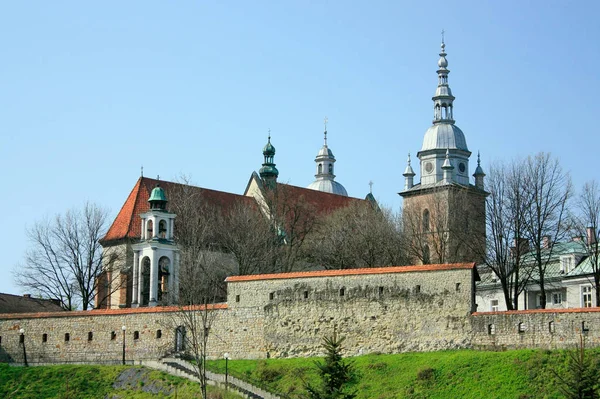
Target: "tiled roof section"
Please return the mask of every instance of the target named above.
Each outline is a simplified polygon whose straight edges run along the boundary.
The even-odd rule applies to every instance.
[[[302,198],[320,214],[327,214],[337,209],[346,207],[353,203],[362,202],[366,202],[366,200],[329,193],[305,188],[286,184],[278,183],[278,187],[284,189],[288,195],[294,198]]]
[[[326,277],[375,274],[401,273],[439,271],[467,269],[474,269],[475,263],[458,263],[456,264],[439,264],[408,266],[398,266],[374,268],[347,269],[339,270],[329,270],[267,274],[235,276],[231,276],[226,279],[226,282],[236,282],[264,280],[285,279],[307,278],[316,277]]]
[[[0,319],[21,319],[40,318],[63,317],[80,317],[95,316],[118,315],[140,314],[151,313],[164,313],[186,311],[194,310],[198,311],[205,310],[221,310],[229,308],[226,303],[218,303],[216,304],[210,304],[205,307],[204,305],[190,306],[181,307],[177,306],[167,306],[135,308],[111,309],[103,309],[84,311],[44,312],[12,314],[0,314]]]
[[[539,309],[517,310],[506,311],[484,312],[475,312],[471,315],[476,316],[499,315],[525,315],[529,314],[552,313],[581,313],[600,312],[600,308],[596,307],[589,307],[585,308],[580,308],[548,309]]]
[[[158,184],[164,189],[168,199],[171,200],[170,194],[177,190],[188,189],[192,195],[198,195],[204,203],[224,208],[232,207],[235,203],[244,203],[254,207],[256,204],[253,198],[240,195],[193,186],[186,186],[180,183],[158,180],[144,177],[140,177],[134,187],[107,233],[101,241],[104,243],[128,238],[133,239],[139,238],[141,234],[141,229],[140,214],[149,211],[149,206],[148,199],[153,188]]]
[[[46,299],[41,299],[15,295],[0,293],[0,313],[18,313],[41,312],[43,311],[48,312],[63,312],[61,306],[50,300]]]

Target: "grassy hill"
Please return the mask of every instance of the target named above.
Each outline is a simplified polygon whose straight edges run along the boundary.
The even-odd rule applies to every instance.
[[[357,381],[354,386],[358,392],[357,398],[365,399],[418,398],[475,398],[523,399],[536,398],[564,398],[559,389],[558,376],[566,376],[568,372],[568,354],[564,351],[523,350],[502,352],[487,352],[463,350],[426,353],[414,353],[391,355],[369,355],[352,358],[357,370]],[[286,394],[289,398],[298,398],[303,390],[303,381],[316,383],[318,379],[314,363],[316,359],[270,359],[258,361],[229,360],[229,374],[251,381],[261,381],[272,391]],[[210,363],[211,370],[223,373],[225,365],[223,360]],[[587,355],[596,359],[600,358],[600,349],[587,350]]]
[[[29,399],[47,399],[51,398],[70,399],[101,399],[105,398],[116,399],[142,399],[176,397],[180,399],[200,397],[200,389],[198,384],[189,380],[153,370],[140,367],[113,366],[62,365],[34,367],[10,367],[5,364],[0,364],[0,398]],[[209,386],[210,397],[217,399],[232,399],[241,397],[230,393],[226,394]]]

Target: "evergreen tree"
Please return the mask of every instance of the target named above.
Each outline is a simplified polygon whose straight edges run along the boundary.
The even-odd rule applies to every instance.
[[[343,359],[341,354],[344,337],[337,337],[335,330],[333,336],[323,338],[323,347],[327,352],[324,363],[319,362],[315,362],[317,367],[321,382],[319,387],[314,387],[309,384],[306,384],[307,398],[312,399],[352,399],[356,397],[356,391],[350,391],[347,386],[354,381],[355,376],[353,363]]]
[[[575,350],[568,352],[568,367],[563,376],[555,372],[555,376],[559,379],[559,389],[568,399],[596,399],[600,398],[599,394],[600,388],[597,377],[600,369],[597,359],[586,355],[583,337],[580,335],[580,343]]]

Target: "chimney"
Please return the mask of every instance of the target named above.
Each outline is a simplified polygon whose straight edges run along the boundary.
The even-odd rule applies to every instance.
[[[31,298],[31,294],[23,294],[23,297],[26,298]]]
[[[590,226],[586,228],[587,244],[590,245],[594,244],[596,243],[596,239],[595,228],[591,226]]]

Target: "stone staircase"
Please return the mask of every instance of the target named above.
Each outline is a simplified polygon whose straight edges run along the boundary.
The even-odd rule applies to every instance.
[[[199,382],[194,366],[190,363],[184,360],[177,358],[164,358],[160,361],[142,361],[141,364],[145,366],[164,371],[170,374],[189,379],[193,381]],[[228,376],[227,381],[228,389],[235,391],[246,398],[255,399],[282,399],[280,397],[232,376]],[[206,371],[208,383],[225,389],[225,375]]]

